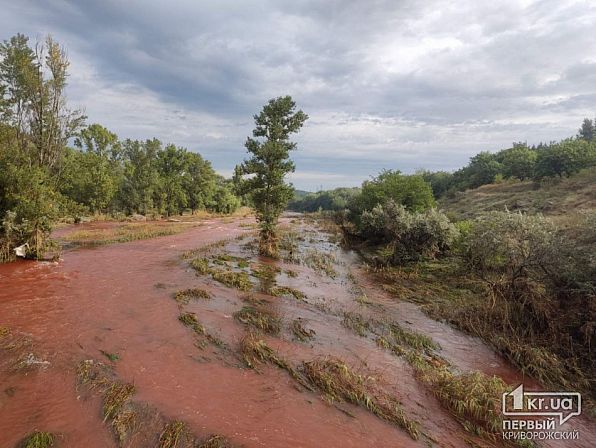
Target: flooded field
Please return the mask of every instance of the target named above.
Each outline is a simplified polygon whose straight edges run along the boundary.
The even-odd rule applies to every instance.
[[[481,422],[474,434],[463,427],[470,421],[437,391],[437,387],[499,377],[492,384],[540,386],[526,378],[478,340],[425,316],[414,303],[396,301],[370,278],[356,254],[342,249],[333,236],[319,229],[316,223],[299,218],[285,218],[281,260],[269,260],[256,255],[253,224],[247,219],[206,221],[174,234],[145,240],[67,250],[58,262],[17,262],[0,266],[0,418],[0,447],[13,447],[35,430],[55,433],[57,447],[178,446],[309,447],[502,446],[504,442],[484,436]],[[589,421],[578,419],[572,423],[581,433],[580,440],[544,446],[596,446],[596,431]],[[61,229],[57,237],[67,237],[71,229]],[[89,228],[110,228],[108,223]]]

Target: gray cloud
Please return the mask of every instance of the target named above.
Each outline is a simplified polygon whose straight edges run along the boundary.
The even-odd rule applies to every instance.
[[[354,185],[383,168],[396,168],[408,172],[421,167],[455,169],[480,150],[496,150],[519,140],[534,143],[573,135],[583,116],[593,116],[596,109],[596,46],[593,42],[596,25],[596,4],[571,0],[441,1],[417,2],[412,0],[250,1],[123,1],[25,0],[18,2],[0,0],[3,12],[0,23],[5,39],[19,31],[38,39],[50,32],[68,48],[72,63],[69,94],[73,103],[84,105],[91,122],[101,122],[123,137],[139,138],[153,136],[201,151],[221,172],[229,172],[244,156],[243,141],[252,129],[251,116],[271,97],[290,93],[311,118],[299,138],[300,150],[294,154],[298,170],[293,179],[298,187],[307,188]]]

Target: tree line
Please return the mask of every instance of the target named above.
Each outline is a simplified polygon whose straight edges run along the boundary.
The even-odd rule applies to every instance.
[[[379,179],[385,178],[409,184],[405,189],[413,195],[411,185],[423,181],[429,184],[434,198],[438,199],[444,196],[451,196],[458,192],[509,179],[541,181],[548,178],[570,176],[585,168],[596,166],[596,121],[585,118],[576,137],[568,138],[558,142],[545,143],[529,146],[525,143],[515,143],[509,148],[493,153],[485,151],[473,156],[468,164],[455,172],[420,170],[409,176],[403,175],[397,176],[398,170],[383,171],[378,177],[363,183],[362,190],[378,184]],[[363,197],[360,193],[360,188],[342,188],[307,194],[293,199],[288,206],[290,210],[302,212],[315,212],[320,210],[335,211],[353,208]],[[419,191],[427,191],[421,187]]]
[[[69,63],[65,49],[51,37],[32,46],[25,35],[18,34],[0,44],[0,221],[0,261],[10,259],[15,246],[26,244],[29,257],[40,258],[48,247],[52,223],[64,216],[78,217],[88,213],[173,215],[186,211],[206,210],[223,213],[230,213],[241,204],[234,194],[231,183],[215,173],[210,163],[197,154],[171,144],[163,145],[158,139],[138,140],[121,140],[112,132],[98,124],[86,125],[86,118],[82,111],[69,108],[65,94]]]

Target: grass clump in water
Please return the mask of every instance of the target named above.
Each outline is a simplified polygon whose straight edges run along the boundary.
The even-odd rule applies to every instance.
[[[278,355],[263,339],[259,338],[257,334],[249,331],[242,339],[240,343],[240,348],[243,359],[247,366],[254,369],[259,364],[270,363],[287,370],[290,367],[287,362],[280,357]]]
[[[191,299],[203,299],[207,300],[212,298],[211,294],[207,291],[203,289],[199,288],[191,288],[183,290],[176,292],[174,297],[177,302],[183,304],[188,304]]]
[[[451,371],[448,365],[438,367],[428,359],[408,359],[417,373],[418,378],[427,385],[443,406],[453,413],[467,431],[488,439],[495,441],[499,438],[502,430],[501,398],[503,393],[511,391],[502,379],[496,376],[489,376],[481,372],[471,372],[456,374]]]
[[[334,268],[333,265],[336,260],[335,256],[329,253],[325,252],[318,251],[314,249],[310,249],[306,254],[304,259],[304,263],[309,267],[320,273],[323,273],[329,277],[334,278],[338,275]]]
[[[350,329],[360,336],[365,337],[372,329],[370,321],[366,320],[363,316],[357,313],[351,312],[344,312],[344,317],[342,321],[342,325]]]
[[[253,332],[248,332],[243,338],[240,343],[240,350],[244,361],[248,368],[256,369],[259,364],[272,364],[285,371],[302,386],[308,390],[313,391],[313,389],[307,381],[301,376],[299,372],[280,356],[272,348],[268,346],[266,342]]]
[[[298,300],[305,301],[307,297],[304,293],[297,289],[286,286],[275,286],[268,291],[270,295],[277,297],[287,296],[291,296]]]
[[[180,446],[188,446],[188,444],[193,442],[193,438],[187,426],[184,422],[175,420],[166,424],[161,434],[160,435],[158,448],[176,448]],[[185,445],[180,445],[182,443]]]
[[[55,440],[55,435],[49,432],[36,431],[28,436],[19,444],[19,448],[48,448],[54,446]]]
[[[104,421],[109,419],[112,420],[116,418],[124,405],[135,393],[135,388],[132,384],[115,381],[114,380],[104,393],[104,403],[103,407]]]
[[[209,261],[208,259],[203,257],[193,259],[190,263],[190,265],[198,274],[202,274],[202,275],[206,274],[210,272]]]
[[[250,306],[244,306],[240,311],[234,313],[234,317],[240,322],[269,334],[278,334],[281,329],[281,319],[271,311],[267,309]]]
[[[197,448],[232,448],[232,446],[228,440],[224,436],[218,435],[211,436],[205,441],[197,446]]]
[[[116,353],[111,353],[100,349],[99,351],[107,358],[111,361],[114,362],[118,361],[120,358],[120,356]]]
[[[386,394],[376,391],[371,385],[371,379],[356,373],[340,359],[322,359],[303,363],[302,367],[306,377],[310,382],[325,394],[330,401],[339,401],[344,400],[363,407],[379,417],[406,430],[414,440],[418,439],[419,433],[417,423],[407,418],[399,403],[394,399]]]
[[[193,329],[193,331],[199,335],[205,335],[205,329],[201,323],[198,320],[195,313],[190,312],[186,312],[179,315],[179,321],[183,323],[184,325],[189,327]]]
[[[416,350],[420,350],[429,352],[433,350],[437,350],[440,348],[438,344],[434,342],[431,338],[423,334],[405,329],[395,322],[393,322],[388,324],[388,330],[384,337],[392,343],[401,346],[406,346]]]
[[[251,290],[253,286],[249,276],[247,272],[243,271],[239,272],[231,271],[227,271],[215,269],[211,269],[211,274],[212,278],[228,287],[237,289],[245,292]]]
[[[312,339],[316,335],[315,331],[311,329],[307,329],[303,326],[302,319],[298,318],[293,321],[291,325],[291,329],[296,339],[302,342],[306,342]]]

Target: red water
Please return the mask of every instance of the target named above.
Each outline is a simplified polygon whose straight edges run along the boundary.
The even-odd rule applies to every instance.
[[[19,262],[0,266],[0,324],[31,337],[36,357],[50,362],[50,366],[25,373],[0,371],[0,447],[12,447],[33,429],[60,433],[60,447],[117,447],[109,426],[102,422],[99,398],[81,398],[76,386],[75,367],[82,359],[104,359],[99,350],[119,354],[120,360],[115,363],[118,378],[136,384],[135,400],[149,403],[169,418],[183,419],[197,435],[223,434],[233,442],[246,447],[378,447],[427,446],[424,439],[414,442],[405,432],[352,405],[342,404],[343,413],[314,393],[297,390],[294,381],[282,370],[266,366],[257,371],[243,368],[233,352],[245,330],[231,316],[244,305],[239,293],[194,274],[180,259],[181,252],[247,232],[238,222],[211,221],[178,235],[103,247],[67,251],[59,263]],[[442,347],[442,355],[463,370],[478,370],[499,375],[512,384],[523,381],[521,375],[481,343],[423,315],[414,304],[396,303],[359,271],[355,255],[334,248],[339,260],[337,278],[324,277],[303,266],[278,264],[296,271],[298,278],[283,278],[283,283],[307,293],[310,304],[291,299],[268,299],[286,323],[299,316],[317,333],[311,344],[294,343],[287,328],[279,338],[267,338],[268,343],[293,363],[328,355],[339,356],[350,364],[382,378],[382,387],[400,399],[408,416],[420,422],[424,432],[441,447],[464,447],[470,437],[424,386],[417,381],[407,363],[378,348],[371,340],[360,338],[341,325],[341,310],[368,312],[355,302],[346,273],[354,272],[369,298],[395,319],[433,337]],[[195,312],[208,331],[223,339],[232,350],[197,349],[191,332],[178,322],[179,307],[171,297],[176,290],[197,286],[207,287],[215,295],[213,300],[190,303],[186,309]],[[582,439],[575,446],[596,446],[593,428],[580,421]],[[324,312],[312,306],[314,300],[328,304],[333,312]],[[323,235],[303,227],[319,240],[313,244],[327,244]],[[232,243],[227,250],[241,251],[239,243]]]

